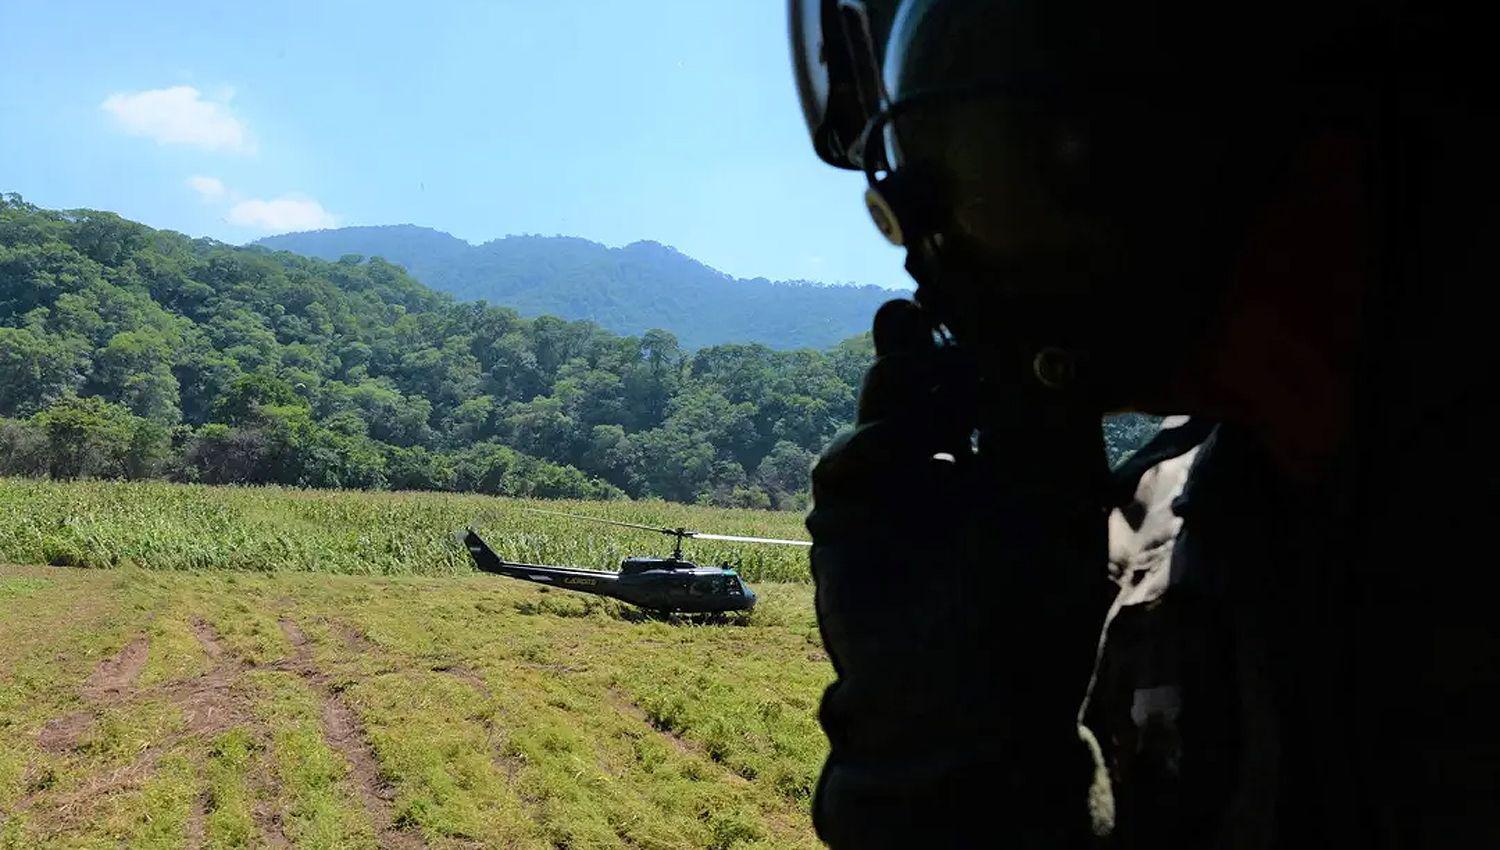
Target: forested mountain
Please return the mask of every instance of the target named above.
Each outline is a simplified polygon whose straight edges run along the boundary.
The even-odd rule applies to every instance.
[[[465,302],[431,291],[385,260],[349,257],[333,262],[234,246],[151,229],[103,211],[44,211],[13,195],[0,195],[0,475],[137,478],[328,487],[451,490],[540,497],[614,498],[629,495],[728,505],[794,507],[805,504],[808,471],[816,452],[853,417],[857,384],[873,353],[867,333],[825,350],[776,351],[762,345],[728,344],[687,351],[664,329],[619,337],[589,322],[521,317],[511,308]],[[1117,458],[1151,435],[1152,421],[1122,417],[1106,429]]]
[[[514,309],[465,302],[431,291],[385,260],[348,257],[332,262],[160,232],[103,211],[45,211],[10,195],[0,197],[0,474],[170,478],[211,482],[270,482],[304,486],[454,490],[550,497],[648,496],[735,505],[798,506],[813,455],[852,416],[857,379],[871,356],[867,335],[828,349],[777,352],[762,345],[722,345],[687,351],[664,329],[620,337],[589,322],[520,317]]]
[[[572,237],[511,236],[475,246],[440,231],[410,225],[353,227],[268,237],[254,244],[332,261],[349,254],[382,258],[405,268],[412,276],[431,287],[466,300],[482,300],[511,307],[524,316],[552,315],[593,321],[610,331],[636,335],[654,327],[671,331],[688,350],[723,343],[761,343],[776,349],[825,348],[866,330],[876,306],[900,294],[874,286],[831,286],[800,282],[735,279],[659,243],[637,242],[618,249]]]

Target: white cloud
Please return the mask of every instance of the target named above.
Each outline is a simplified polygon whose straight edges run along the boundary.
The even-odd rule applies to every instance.
[[[316,200],[297,193],[289,193],[270,199],[248,198],[227,186],[219,178],[195,174],[185,181],[187,186],[197,192],[204,203],[228,209],[223,220],[233,225],[271,232],[292,232],[336,227],[339,223],[339,217],[328,211]]]
[[[271,200],[253,199],[241,201],[230,208],[226,219],[230,224],[274,232],[302,231],[336,227],[339,219],[314,199],[293,195],[284,195]]]
[[[198,89],[187,85],[160,89],[112,94],[102,102],[101,109],[110,114],[122,130],[130,135],[150,138],[162,144],[183,144],[210,150],[224,150],[241,153],[254,153],[254,144],[244,123],[231,112],[227,104],[231,91],[220,92],[226,96],[219,100],[205,100]]]
[[[215,201],[223,198],[229,193],[222,181],[215,177],[201,176],[192,176],[186,181],[188,186],[198,193],[205,202]]]

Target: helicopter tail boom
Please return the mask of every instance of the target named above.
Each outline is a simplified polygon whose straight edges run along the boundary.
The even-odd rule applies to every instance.
[[[615,596],[614,589],[619,577],[613,573],[545,565],[537,565],[503,561],[471,528],[463,537],[463,543],[472,556],[475,564],[481,571],[540,584],[610,596]]]

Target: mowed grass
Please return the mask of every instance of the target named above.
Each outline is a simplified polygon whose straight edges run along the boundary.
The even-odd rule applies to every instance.
[[[813,716],[831,671],[819,645],[807,584],[761,584],[762,606],[748,620],[716,625],[642,618],[613,603],[477,575],[372,577],[299,572],[96,570],[39,566],[0,566],[0,847],[619,848],[814,848],[808,798],[826,746]],[[153,497],[204,490],[82,488],[97,512],[80,529],[110,527],[99,505],[125,491]],[[299,494],[230,493],[220,502],[242,512]],[[398,500],[376,499],[369,516],[397,510]],[[309,500],[349,517],[347,504]]]
[[[55,482],[0,477],[0,562],[105,568],[123,566],[173,570],[303,571],[365,575],[467,575],[474,567],[453,533],[473,524],[502,557],[526,562],[570,564],[612,570],[629,554],[666,554],[672,539],[663,535],[527,512],[532,507],[665,527],[787,539],[807,539],[799,513],[698,507],[661,502],[534,502],[473,495],[294,490],[277,488],[215,487],[149,482]],[[684,554],[701,564],[731,563],[750,581],[800,582],[808,579],[806,548],[689,540]]]

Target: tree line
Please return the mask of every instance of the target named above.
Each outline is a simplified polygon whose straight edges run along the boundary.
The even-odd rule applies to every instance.
[[[853,416],[856,385],[873,352],[867,334],[825,351],[778,352],[757,344],[720,345],[689,352],[666,330],[619,337],[589,322],[520,317],[514,310],[437,294],[383,259],[349,256],[330,262],[155,230],[104,211],[46,211],[12,194],[0,196],[0,474],[60,477],[162,478],[210,483],[271,483],[310,487],[471,491],[515,496],[589,498],[649,497],[732,506],[797,507],[805,504],[807,471],[818,449]]]

